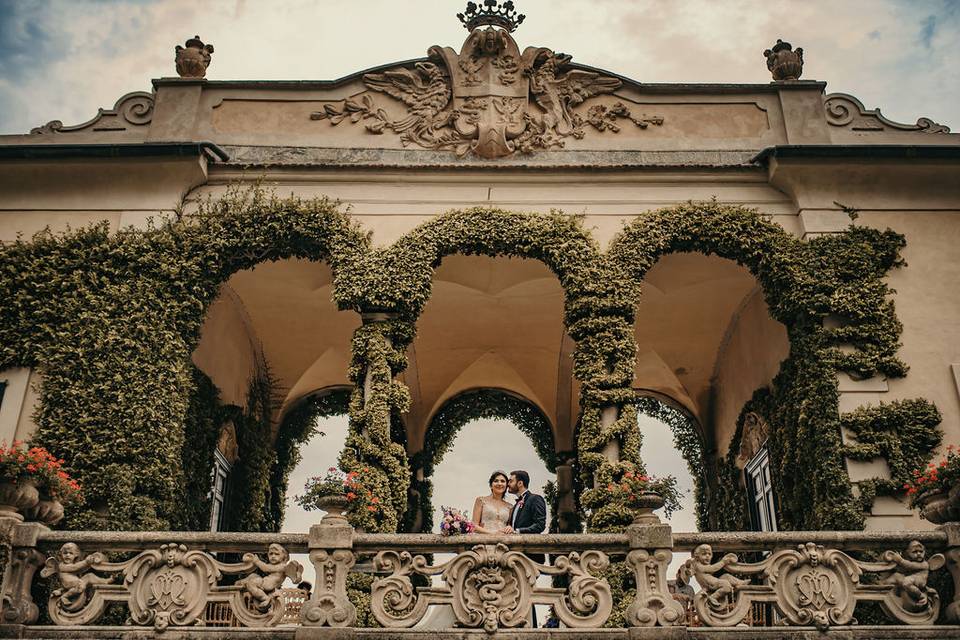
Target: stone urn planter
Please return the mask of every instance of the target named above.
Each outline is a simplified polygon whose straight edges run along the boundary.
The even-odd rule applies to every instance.
[[[321,520],[321,524],[328,525],[347,525],[348,522],[344,514],[350,503],[344,495],[329,495],[319,497],[316,501],[318,507],[327,513]]]
[[[25,510],[25,515],[28,520],[39,522],[46,525],[54,525],[60,522],[64,517],[64,507],[60,501],[45,495],[40,495],[39,499],[35,505]]]
[[[665,505],[665,501],[663,497],[657,493],[649,491],[645,491],[637,496],[631,506],[637,511],[632,524],[639,525],[644,525],[661,524],[659,517],[653,512],[661,508]]]
[[[39,501],[40,495],[34,480],[30,478],[22,479],[5,478],[0,481],[0,517],[12,518],[20,521],[24,520],[24,513],[33,508]]]
[[[945,491],[933,490],[922,493],[916,501],[921,510],[921,516],[930,522],[936,524],[943,524],[949,522],[960,522],[960,484]]]

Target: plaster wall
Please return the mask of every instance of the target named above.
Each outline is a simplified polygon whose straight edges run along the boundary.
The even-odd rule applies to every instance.
[[[769,383],[779,370],[780,364],[790,353],[786,327],[771,318],[761,291],[758,287],[745,298],[738,312],[733,318],[718,352],[712,387],[714,400],[711,418],[714,445],[719,457],[725,456],[735,432],[737,419],[745,403],[750,400],[755,390]]]
[[[2,404],[0,404],[0,441],[9,446],[14,440],[26,440],[36,431],[36,426],[33,420],[33,411],[38,398],[38,390],[34,387],[40,383],[40,374],[29,368],[13,368],[0,372],[0,382],[6,382]]]
[[[257,358],[255,337],[248,317],[238,297],[228,286],[223,286],[219,297],[209,307],[203,326],[200,340],[192,355],[193,363],[206,374],[218,388],[223,403],[239,406],[246,406],[248,386],[257,368]]]
[[[902,345],[898,355],[911,367],[906,378],[888,380],[889,392],[883,395],[882,401],[919,397],[924,397],[935,403],[943,417],[940,427],[944,432],[944,444],[960,444],[960,393],[952,366],[960,362],[960,298],[957,294],[960,277],[960,209],[936,211],[863,211],[859,219],[863,224],[879,228],[890,227],[905,235],[908,244],[902,254],[908,266],[890,272],[888,282],[896,292],[893,298],[899,318],[903,324]]]
[[[93,223],[107,221],[112,231],[129,226],[145,228],[150,217],[158,221],[171,212],[191,189],[206,180],[206,161],[201,157],[168,159],[148,158],[57,160],[0,161],[0,241],[11,242],[21,234],[27,238],[46,228],[55,231],[84,227]]]

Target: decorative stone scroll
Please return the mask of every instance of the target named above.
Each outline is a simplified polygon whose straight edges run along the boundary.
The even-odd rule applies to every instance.
[[[266,563],[254,554],[244,554],[241,563],[223,563],[204,551],[188,549],[184,544],[167,543],[156,549],[144,551],[124,562],[109,562],[102,553],[84,554],[76,543],[65,543],[54,556],[48,558],[41,573],[42,577],[55,577],[58,586],[51,591],[48,607],[49,618],[57,625],[82,625],[97,621],[111,601],[127,603],[132,623],[140,625],[153,625],[159,632],[171,626],[188,626],[202,623],[201,617],[208,603],[217,602],[228,603],[235,618],[244,626],[257,627],[276,626],[282,618],[285,610],[279,587],[288,577],[298,582],[303,574],[301,564],[290,560],[285,547],[275,543],[268,546]],[[223,575],[244,576],[233,585],[218,586]]]
[[[640,129],[663,125],[663,117],[632,114],[624,104],[590,106],[585,116],[576,108],[595,96],[612,93],[622,85],[622,81],[590,70],[568,68],[572,57],[541,47],[528,47],[521,53],[510,32],[494,21],[485,29],[473,28],[458,55],[451,47],[432,46],[428,52],[429,61],[416,62],[412,68],[400,67],[380,73],[367,73],[362,78],[369,91],[336,103],[329,103],[309,117],[314,120],[328,120],[333,126],[347,120],[355,124],[362,122],[369,133],[382,134],[388,130],[398,135],[403,146],[413,144],[423,148],[450,150],[461,156],[470,152],[489,159],[563,146],[567,138],[583,139],[590,127],[597,131],[620,132],[616,119],[630,120]],[[391,102],[377,97],[377,92],[404,104],[406,115],[393,119],[387,112]]]
[[[422,619],[430,605],[450,604],[459,626],[482,629],[491,635],[499,629],[525,627],[533,604],[550,604],[562,623],[571,628],[600,627],[612,612],[612,598],[608,582],[591,574],[604,570],[610,564],[605,553],[593,550],[554,557],[552,566],[535,562],[522,553],[511,551],[504,543],[477,546],[440,565],[430,566],[423,555],[412,556],[409,552],[381,551],[374,559],[376,569],[392,573],[373,582],[371,607],[376,620],[386,628],[410,628]],[[568,586],[564,589],[535,586],[538,575],[567,576]],[[438,587],[414,587],[411,580],[414,575],[426,576],[441,575],[445,585]]]
[[[693,603],[701,620],[707,626],[734,626],[744,621],[753,603],[773,603],[789,625],[821,627],[851,624],[857,601],[877,601],[888,615],[905,624],[932,624],[938,617],[941,602],[936,591],[927,586],[929,572],[945,565],[944,555],[939,554],[926,558],[924,546],[914,539],[903,554],[886,550],[882,562],[867,562],[854,559],[842,551],[809,542],[789,550],[780,550],[758,563],[740,563],[736,555],[728,553],[714,563],[712,547],[706,544],[699,545],[678,572],[678,583],[687,584],[692,576],[700,586]],[[876,582],[861,580],[866,572],[877,574]]]
[[[877,132],[890,129],[935,134],[951,132],[949,127],[939,124],[928,118],[922,117],[917,120],[916,124],[903,124],[888,119],[881,114],[879,109],[867,110],[862,103],[854,96],[843,93],[834,93],[825,96],[824,101],[827,123],[833,126],[850,128],[854,131],[867,132]]]
[[[154,108],[154,94],[146,92],[131,92],[119,98],[112,109],[106,109],[100,108],[96,116],[90,120],[78,125],[66,126],[59,120],[51,121],[42,126],[31,129],[30,135],[42,135],[82,131],[88,129],[96,132],[125,131],[131,126],[142,126],[151,122]]]

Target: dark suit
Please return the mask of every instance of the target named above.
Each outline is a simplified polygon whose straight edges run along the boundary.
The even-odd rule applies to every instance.
[[[510,517],[515,534],[540,534],[546,529],[546,505],[543,497],[527,491],[522,498],[523,504],[518,511],[515,504]],[[531,560],[542,564],[546,562],[544,554],[527,554],[527,555]],[[537,627],[536,609],[531,609],[533,628]]]
[[[511,512],[510,520],[516,533],[523,534],[540,534],[546,529],[546,505],[543,497],[528,491],[524,494],[522,506],[517,513],[516,504]]]

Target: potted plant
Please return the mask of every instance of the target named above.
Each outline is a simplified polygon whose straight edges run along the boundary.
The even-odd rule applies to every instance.
[[[304,487],[304,494],[295,496],[295,501],[307,511],[319,509],[328,512],[324,519],[345,520],[344,512],[348,514],[351,523],[359,530],[374,529],[383,511],[380,501],[364,480],[364,473],[368,471],[368,467],[363,467],[359,473],[353,471],[346,473],[331,466],[325,475],[309,478]]]
[[[658,517],[652,512],[663,507],[665,516],[669,517],[672,513],[682,508],[680,501],[681,496],[675,476],[669,475],[657,477],[626,470],[619,482],[610,482],[606,487],[609,500],[622,503],[635,512],[634,524],[655,524],[660,522]]]
[[[23,520],[24,516],[48,524],[55,524],[63,518],[63,505],[78,498],[80,486],[63,469],[64,461],[55,457],[42,447],[26,447],[21,441],[16,441],[9,447],[0,443],[0,517],[8,517]]]
[[[938,462],[931,462],[923,471],[915,469],[912,480],[904,485],[911,507],[921,509],[921,517],[933,523],[960,522],[960,453],[953,444],[947,446],[946,455]]]

